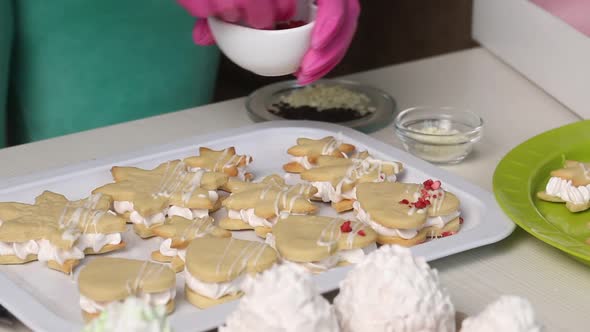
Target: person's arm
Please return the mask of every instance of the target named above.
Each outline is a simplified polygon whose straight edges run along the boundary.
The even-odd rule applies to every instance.
[[[13,21],[12,0],[0,1],[0,148],[4,147],[6,143],[6,119],[7,97],[9,78],[9,67],[13,34]]]
[[[303,59],[299,69],[295,74],[300,84],[309,84],[323,77],[337,65],[343,58],[349,46],[356,31],[360,7],[358,0],[317,0],[318,10],[310,47]],[[212,16],[218,16],[225,20],[233,22],[243,20],[253,28],[266,28],[271,26],[274,22],[287,20],[295,13],[296,0],[236,0],[232,1],[220,0],[177,0],[185,9],[194,16],[201,18],[197,21],[193,33],[193,40],[200,45],[210,45],[215,43],[206,18]]]

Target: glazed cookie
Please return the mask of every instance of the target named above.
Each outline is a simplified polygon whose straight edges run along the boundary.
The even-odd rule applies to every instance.
[[[230,230],[237,230],[254,229],[259,236],[265,237],[280,216],[286,216],[290,214],[312,214],[318,209],[309,199],[316,193],[316,189],[310,185],[300,184],[290,186],[285,184],[284,180],[276,175],[270,175],[258,183],[232,182],[228,183],[232,194],[221,203],[228,209],[228,217],[220,221],[220,227]]]
[[[128,215],[130,222],[134,224],[134,231],[143,238],[154,237],[152,226],[164,223],[166,216],[171,217],[176,215],[189,219],[208,216],[209,211],[219,208],[219,197],[216,190],[227,183],[228,177],[225,173],[210,172],[203,169],[193,172],[188,171],[185,163],[177,160],[164,163],[151,170],[146,170],[134,167],[113,167],[111,171],[115,182],[95,189],[92,193],[103,193],[114,198],[114,210],[121,215]]]
[[[300,264],[314,272],[321,272],[336,266],[360,262],[367,253],[375,249],[377,234],[368,226],[360,222],[328,217],[316,216],[290,216],[277,222],[273,229],[272,236],[267,237],[267,242],[275,247],[281,259]]]
[[[590,163],[586,163],[568,160],[561,169],[555,170],[550,173],[551,177],[548,182],[544,191],[537,193],[537,197],[543,200],[551,202],[565,203],[567,209],[572,212],[579,212],[584,211],[590,208]]]
[[[343,143],[341,139],[330,136],[317,140],[306,138],[297,138],[297,144],[286,151],[292,156],[291,161],[283,166],[284,170],[291,173],[300,173],[313,167],[316,163],[318,157],[324,155],[340,158],[346,157],[355,150],[355,146],[350,144]]]
[[[248,274],[255,274],[271,268],[277,261],[276,252],[269,246],[264,243],[227,238],[203,237],[193,240],[187,248],[184,275],[186,283],[185,292],[188,301],[199,308],[203,309],[239,298],[242,294],[241,284]]]
[[[184,263],[186,255],[186,248],[193,239],[206,236],[225,237],[231,237],[231,232],[214,225],[214,221],[212,217],[197,218],[190,220],[181,217],[175,216],[168,219],[164,224],[154,227],[153,231],[156,235],[165,239],[161,244],[158,250],[152,252],[151,257],[154,261],[170,263],[172,268],[175,272],[181,272],[184,268]]]
[[[46,191],[36,198],[33,205],[18,203],[0,203],[0,264],[20,264],[36,260],[46,263],[51,268],[69,274],[73,269],[86,254],[101,254],[125,247],[121,234],[126,231],[125,220],[110,212],[111,198],[100,194],[96,194],[82,200],[70,201],[64,196],[53,192]]]
[[[253,178],[253,174],[247,171],[247,167],[252,161],[252,157],[245,155],[237,155],[234,147],[227,148],[223,150],[216,151],[205,147],[199,147],[199,156],[195,156],[187,158],[183,161],[189,166],[190,171],[197,171],[201,169],[214,172],[220,172],[224,173],[230,177],[234,177],[242,181],[249,181]]]
[[[380,160],[372,157],[366,150],[350,158],[337,158],[329,156],[321,156],[317,158],[317,167],[305,171],[301,173],[301,178],[311,183],[318,191],[314,197],[314,199],[332,203],[332,207],[338,212],[344,212],[352,209],[352,205],[356,197],[355,187],[360,183],[371,182],[394,182],[398,179],[396,175],[403,170],[402,164],[398,162]]]
[[[166,265],[144,261],[120,258],[102,257],[94,259],[81,269],[78,279],[78,285],[80,296],[80,304],[84,318],[87,322],[98,316],[110,303],[123,301],[130,296],[135,296],[152,305],[165,305],[167,313],[171,313],[175,308],[176,282],[176,274]]]
[[[427,180],[422,184],[394,183],[385,182],[381,183],[361,183],[356,188],[357,200],[353,205],[358,219],[373,228],[378,233],[377,242],[381,244],[396,244],[406,246],[412,246],[423,242],[429,237],[436,237],[452,235],[458,231],[461,223],[459,207],[460,203],[456,196],[442,189],[440,181]]]

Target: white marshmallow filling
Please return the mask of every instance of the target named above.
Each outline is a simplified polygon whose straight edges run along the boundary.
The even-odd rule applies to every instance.
[[[127,201],[115,201],[113,205],[115,211],[119,214],[130,212],[129,218],[132,223],[143,225],[148,228],[152,226],[164,223],[167,215],[169,217],[178,216],[191,220],[197,218],[201,218],[209,216],[209,209],[192,209],[173,205],[165,209],[161,212],[146,217],[141,215],[138,211],[135,210],[133,202]],[[216,203],[219,197],[216,191],[209,191],[209,199],[212,203]]]
[[[453,220],[459,217],[461,213],[457,210],[450,214],[442,216],[428,217],[423,226],[419,229],[405,229],[389,228],[371,219],[370,214],[363,209],[358,201],[354,201],[353,206],[354,210],[356,211],[358,220],[369,226],[379,234],[384,236],[393,237],[397,237],[408,240],[414,238],[418,234],[420,230],[429,227],[435,227],[441,229]]]
[[[263,218],[256,215],[254,207],[249,209],[233,210],[228,210],[228,218],[237,220],[241,220],[243,221],[252,227],[271,227],[275,224],[277,220],[276,216],[272,218],[268,219]]]
[[[363,248],[341,250],[330,256],[319,261],[309,262],[299,262],[291,261],[282,257],[276,248],[276,242],[272,233],[266,236],[265,243],[272,247],[276,251],[281,261],[287,261],[301,265],[310,270],[320,270],[322,271],[327,270],[337,265],[342,262],[348,262],[346,263],[356,264],[363,260],[366,255],[377,249],[376,243],[373,243]]]
[[[320,270],[324,271],[336,266],[339,264],[344,262],[352,264],[356,264],[360,262],[371,252],[377,249],[375,242],[367,247],[354,249],[341,250],[337,252],[333,255],[319,261],[311,262],[297,263],[311,270]]]
[[[290,158],[290,161],[293,162],[300,164],[303,168],[308,169],[314,168],[313,167],[313,166],[310,162],[307,156],[298,156]]]
[[[96,253],[100,252],[106,245],[116,245],[122,243],[122,238],[120,233],[104,234],[96,233],[98,234],[81,234],[75,242],[73,247],[69,249],[58,248],[49,241],[44,239],[38,240],[30,240],[26,242],[0,242],[0,256],[5,256],[9,255],[14,256],[24,260],[29,255],[37,255],[37,260],[42,262],[55,261],[61,264],[70,259],[80,259],[84,258],[84,249],[91,248]]]
[[[176,294],[176,288],[174,287],[162,292],[152,293],[142,292],[135,294],[141,300],[150,305],[161,306],[165,306],[169,302],[175,298]],[[79,301],[81,309],[86,312],[92,314],[99,313],[104,310],[107,306],[116,301],[101,302],[95,301],[81,294]]]
[[[174,248],[171,247],[172,241],[172,239],[166,239],[160,244],[159,251],[162,255],[167,257],[171,257],[173,258],[177,256],[184,262],[186,261],[186,249],[182,249]]]
[[[590,185],[582,186],[573,186],[572,181],[563,179],[558,177],[551,177],[547,183],[545,191],[548,195],[553,196],[559,198],[564,201],[574,204],[579,205],[587,204],[590,200]]]
[[[183,273],[185,278],[186,284],[190,290],[203,296],[213,299],[218,299],[224,296],[229,295],[235,295],[241,291],[242,284],[245,277],[244,275],[230,281],[217,283],[210,283],[202,281],[190,274],[190,273],[186,267]]]

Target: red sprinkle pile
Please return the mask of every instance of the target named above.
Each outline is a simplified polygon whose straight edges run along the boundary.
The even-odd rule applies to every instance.
[[[441,187],[441,181],[434,181],[431,179],[427,179],[429,180],[424,181],[423,185],[424,187],[421,191],[421,197],[419,197],[417,201],[413,202],[409,202],[409,200],[405,199],[399,200],[399,204],[407,205],[410,207],[414,207],[417,209],[423,209],[427,207],[431,204],[430,199],[431,196],[428,191],[437,190]],[[432,195],[432,198],[437,198],[437,195]]]
[[[366,237],[366,232],[365,234],[364,230],[360,230],[356,233],[359,235],[364,237],[365,235]]]
[[[341,232],[346,233],[352,232],[351,221],[346,221],[342,223],[340,227]]]

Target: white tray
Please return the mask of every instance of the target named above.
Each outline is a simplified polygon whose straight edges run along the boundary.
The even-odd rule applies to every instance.
[[[401,161],[406,167],[400,180],[406,182],[422,182],[427,178],[439,179],[443,182],[444,188],[456,194],[461,200],[461,208],[465,223],[458,234],[419,245],[413,248],[413,252],[432,260],[498,241],[508,236],[514,230],[514,225],[499,209],[492,194],[458,177],[391,146],[348,128],[322,123],[299,121],[274,121],[192,138],[119,156],[72,165],[68,167],[4,181],[0,186],[0,201],[16,201],[32,203],[35,196],[46,190],[62,193],[70,199],[78,199],[87,196],[92,189],[111,181],[110,168],[115,165],[130,165],[147,168],[152,168],[165,161],[195,155],[199,146],[221,149],[230,146],[235,146],[239,154],[251,154],[254,159],[251,168],[257,177],[273,173],[282,173],[282,165],[289,160],[286,150],[300,137],[318,138],[341,133],[345,141],[355,144],[360,150],[367,149],[377,157]],[[79,331],[83,324],[78,299],[76,279],[82,263],[71,278],[45,267],[39,261],[23,265],[0,266],[0,304],[35,331]],[[183,278],[178,274],[177,285],[176,311],[169,317],[175,331],[194,331],[211,329],[223,323],[226,315],[234,309],[237,302],[229,303],[205,310],[199,310],[192,306],[184,299]],[[134,258],[149,259],[150,254],[159,244],[160,239],[141,240],[129,230],[124,236],[128,245],[126,249],[111,255]],[[342,267],[314,276],[319,289],[324,292],[336,289],[350,267]],[[257,239],[252,231],[235,234],[239,238]],[[334,215],[327,205],[320,210],[320,214]]]

